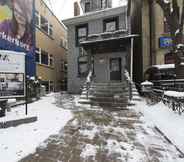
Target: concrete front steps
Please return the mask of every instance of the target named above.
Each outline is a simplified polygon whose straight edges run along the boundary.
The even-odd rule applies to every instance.
[[[125,109],[127,109],[126,108],[128,104],[128,88],[125,82],[109,82],[107,83],[92,83],[88,91],[88,94],[87,91],[86,86],[84,86],[82,93],[80,97],[79,103],[82,104],[87,104],[93,106],[99,106],[105,108]]]

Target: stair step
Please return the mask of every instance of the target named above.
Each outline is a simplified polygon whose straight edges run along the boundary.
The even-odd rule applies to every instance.
[[[106,93],[115,94],[125,93],[128,91],[124,91],[120,89],[113,89],[115,90],[108,89],[110,90],[106,89],[102,90],[104,89],[97,89],[99,90],[94,89],[91,89],[90,88],[89,93],[93,93],[91,94],[99,92],[97,93],[101,92],[100,93],[108,94]]]
[[[84,101],[85,100],[81,101],[79,99],[79,103],[82,104],[88,104],[89,106],[89,104],[93,106],[109,107],[125,107],[123,108],[127,107],[127,103],[119,103],[105,102],[101,102],[87,101],[88,100]]]
[[[93,83],[92,86],[127,86],[127,84],[123,82],[117,82],[119,83],[113,82],[115,83],[111,82],[113,83],[109,82],[111,83]]]
[[[110,102],[114,102],[118,103],[116,102],[123,103],[127,103],[128,102],[126,97],[117,99],[110,97],[96,97],[92,96],[94,97],[87,97],[89,98],[85,97],[87,96],[83,97],[81,95],[80,99],[88,99],[92,101],[99,102],[106,102],[106,101]]]
[[[116,94],[112,93],[105,93],[107,94],[97,92],[95,93],[89,93],[89,96],[102,97],[113,97],[114,99],[115,94],[117,97],[117,95],[121,98],[126,98],[128,94],[125,93],[127,92],[123,93]],[[81,95],[81,97],[83,97],[87,96],[87,93],[85,92],[84,91]]]

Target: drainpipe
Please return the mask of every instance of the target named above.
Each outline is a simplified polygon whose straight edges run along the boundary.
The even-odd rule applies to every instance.
[[[131,52],[130,65],[130,77],[133,82],[133,51],[134,43],[134,39],[132,36],[131,41]]]
[[[134,39],[132,36],[131,41],[131,51],[130,64],[130,76],[131,82],[129,84],[129,100],[133,99],[132,98],[132,89],[133,75],[133,51],[134,43]]]

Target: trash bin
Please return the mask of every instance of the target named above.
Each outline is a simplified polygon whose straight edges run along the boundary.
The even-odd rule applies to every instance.
[[[7,101],[0,101],[0,117],[4,117],[6,114],[6,105]]]

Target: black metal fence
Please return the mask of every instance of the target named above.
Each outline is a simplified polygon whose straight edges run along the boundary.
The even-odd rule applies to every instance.
[[[160,101],[164,103],[167,107],[180,114],[184,113],[184,96],[171,96],[164,93],[164,91],[169,91],[184,92],[184,79],[178,79],[174,80],[161,80],[152,82],[154,83],[154,85],[152,91],[146,95],[147,99],[148,99],[148,103],[152,104],[160,102]]]

